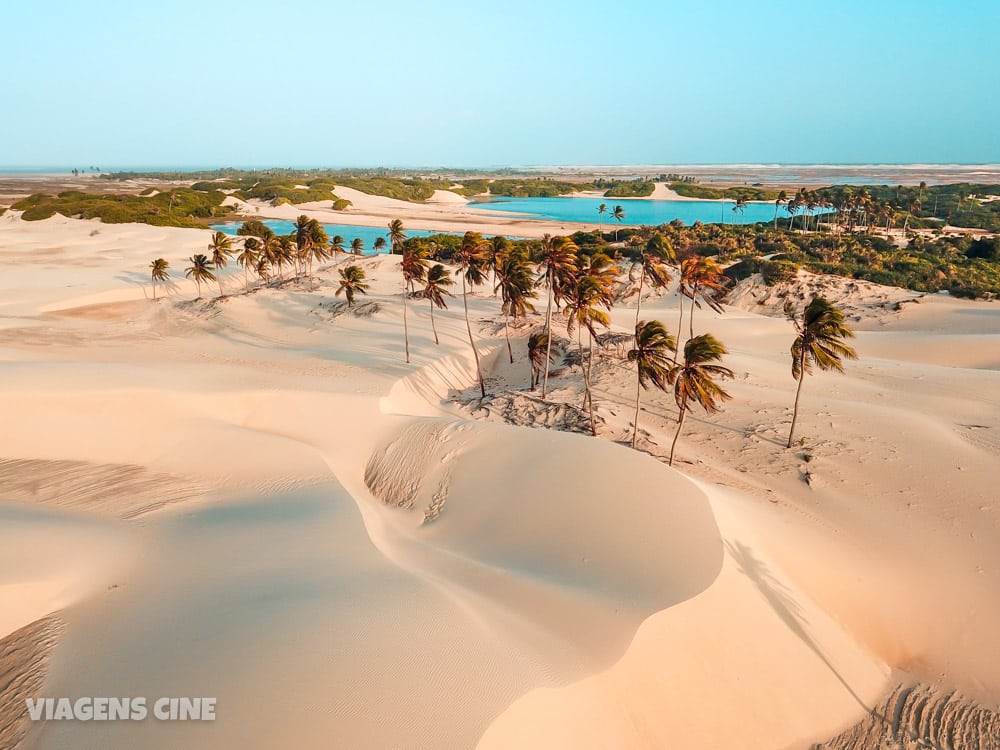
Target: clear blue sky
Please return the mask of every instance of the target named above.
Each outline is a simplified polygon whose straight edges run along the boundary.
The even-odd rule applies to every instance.
[[[0,121],[0,166],[355,166],[486,166],[510,164],[1000,162],[1000,1],[838,0],[831,2],[531,1],[330,2],[35,0],[2,4],[0,44],[5,62]]]

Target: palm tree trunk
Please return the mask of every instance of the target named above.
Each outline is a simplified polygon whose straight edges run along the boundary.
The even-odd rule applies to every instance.
[[[544,371],[542,393],[542,399],[546,398],[547,392],[547,384],[551,360],[551,345],[552,341],[551,326],[551,313],[553,297],[552,279],[549,280],[548,299],[546,313],[546,335],[547,339],[546,346],[546,356],[544,364]]]
[[[632,439],[631,446],[634,450],[636,447],[638,423],[640,408],[641,382],[637,378],[636,396],[636,404]]]
[[[514,360],[513,356],[511,343],[509,335],[509,317],[505,315],[505,335],[508,348],[510,363],[513,364]]]
[[[220,298],[224,296],[223,291],[221,285],[221,274],[217,277],[217,281],[219,288],[220,294]]]
[[[436,345],[439,345],[439,341],[434,318],[434,302],[432,298],[430,301],[430,313],[432,328],[434,335]]]
[[[684,295],[679,291],[679,310],[678,333],[675,339],[674,357],[675,363],[679,353],[683,327],[683,305]]]
[[[778,212],[778,205],[777,202],[775,206],[774,221],[774,227],[773,225],[774,230],[777,230]]]
[[[697,293],[697,289],[692,289],[692,293],[690,309],[689,316],[689,339],[694,338],[693,327],[693,317],[696,305],[695,304],[695,297]]]
[[[467,301],[466,282],[465,276],[463,272],[462,277],[462,293],[466,324],[471,348],[472,348],[476,365],[477,376],[480,386],[482,398],[485,398],[486,394],[483,376],[481,370],[478,352],[473,337],[469,317]]]
[[[593,352],[593,335],[588,328],[588,357],[586,366],[587,368],[587,377],[589,381],[592,372]],[[592,408],[592,396],[588,393],[588,404]]]
[[[591,434],[596,437],[596,426],[590,390],[591,388],[589,370],[583,363],[583,352],[581,332],[578,329],[578,343],[585,383],[585,402],[589,407],[589,417],[591,429]]]
[[[153,285],[153,296],[154,302],[157,298],[157,294],[156,281],[154,277],[152,285]]]
[[[245,290],[247,294],[249,291],[248,270],[248,267],[244,265],[245,277]]]
[[[405,359],[406,363],[410,363],[410,358],[408,340],[407,304],[406,301],[407,294],[405,281],[404,283],[403,302],[404,339],[405,341]]]
[[[640,316],[641,298],[643,289],[644,275],[645,277],[644,268],[640,275],[640,280],[637,301],[637,305],[635,325],[636,333],[638,330]]]
[[[686,408],[682,405],[680,412],[677,429],[671,445],[671,449],[669,458],[668,465],[672,466],[674,458],[675,447],[681,431],[686,413]]]
[[[799,371],[799,380],[796,391],[796,395],[793,408],[793,415],[786,448],[791,448],[797,419],[797,415],[802,385],[805,377],[804,366],[804,354],[800,356]]]

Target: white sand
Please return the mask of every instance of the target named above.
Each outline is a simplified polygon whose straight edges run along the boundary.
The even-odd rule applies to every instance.
[[[395,256],[356,260],[373,281],[365,316],[334,306],[335,266],[319,271],[317,283],[268,290],[195,303],[182,258],[207,247],[210,232],[54,219],[31,224],[7,214],[0,219],[0,409],[4,415],[0,462],[0,637],[59,608],[67,630],[50,658],[45,695],[210,695],[219,698],[214,724],[55,722],[34,729],[33,746],[483,748],[806,748],[854,723],[891,688],[893,670],[949,685],[994,705],[1000,697],[1000,663],[992,657],[1000,614],[1000,530],[995,483],[1000,457],[1000,306],[934,297],[859,321],[859,360],[842,376],[818,374],[805,384],[797,450],[781,448],[793,398],[787,321],[743,309],[696,313],[695,332],[710,330],[729,345],[733,400],[714,418],[693,413],[679,442],[677,469],[611,441],[628,439],[635,389],[634,373],[609,355],[594,365],[602,439],[503,424],[497,401],[476,410],[460,403],[476,391],[460,299],[435,316],[442,344],[435,347],[424,301],[409,303],[412,365],[403,362],[401,281]],[[508,364],[496,299],[482,289],[468,300],[492,394],[526,386],[525,327],[512,332],[518,361]],[[675,409],[664,394],[644,392],[640,446],[657,457],[668,451]],[[175,280],[165,301],[151,302],[146,266],[157,255],[169,259]],[[580,403],[581,377],[573,370],[552,378],[553,399]],[[645,299],[642,314],[676,326],[675,295]],[[423,213],[460,207],[407,205],[406,225],[417,227]],[[633,326],[634,300],[613,312],[618,331]],[[878,289],[840,290],[860,311]],[[234,295],[244,287],[241,270],[224,271],[223,288]],[[373,198],[357,210],[390,214],[396,206]],[[506,419],[528,420],[529,409],[518,407]]]

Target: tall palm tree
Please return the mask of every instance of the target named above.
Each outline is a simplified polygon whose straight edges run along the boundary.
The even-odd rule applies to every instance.
[[[636,404],[631,447],[636,448],[641,389],[647,389],[650,383],[661,390],[666,391],[671,381],[672,360],[671,355],[676,347],[675,339],[659,320],[637,322],[635,332],[635,348],[628,352],[628,360],[636,362],[638,371],[638,379],[636,391]]]
[[[407,237],[401,219],[394,219],[389,222],[388,227],[389,231],[388,234],[393,254],[399,254],[402,252],[401,248]]]
[[[592,340],[597,335],[595,326],[599,324],[605,327],[610,326],[610,318],[599,306],[607,306],[606,288],[599,277],[581,274],[571,290],[564,313],[567,317],[567,334],[571,337],[574,329],[578,330],[578,345],[585,386],[585,403],[589,408],[591,434],[596,436],[596,425],[591,394],[590,369],[584,358],[582,339],[579,333],[582,328],[586,328]]]
[[[357,237],[352,240],[351,245],[351,253],[357,256],[362,255],[364,246],[363,240]]]
[[[548,367],[552,360],[547,360],[549,347],[548,335],[543,331],[530,334],[528,341],[528,357],[531,369],[530,390],[535,391],[542,374]]]
[[[534,280],[529,261],[522,252],[507,252],[497,270],[497,281],[496,290],[501,292],[502,310],[505,317],[505,334],[507,342],[510,364],[514,362],[512,348],[509,335],[510,318],[516,323],[519,317],[525,317],[535,309],[530,300],[537,296],[534,287]]]
[[[685,345],[683,363],[676,364],[671,370],[671,379],[674,384],[674,398],[679,410],[678,425],[673,439],[668,463],[672,466],[676,444],[683,425],[686,413],[692,403],[697,403],[709,414],[718,412],[718,401],[731,399],[730,395],[715,382],[715,378],[733,378],[733,372],[728,368],[715,364],[727,351],[723,345],[710,334],[702,334],[687,341]]]
[[[797,335],[791,347],[792,375],[798,382],[787,446],[791,448],[793,440],[802,385],[805,375],[810,373],[814,364],[822,370],[844,371],[841,358],[856,359],[857,355],[854,349],[844,343],[844,339],[853,338],[855,333],[844,322],[843,312],[823,297],[815,297],[799,317],[790,301],[786,302],[784,310],[786,316],[794,325]]]
[[[333,258],[340,254],[345,253],[345,238],[339,234],[332,237],[329,242],[329,250]]]
[[[609,209],[605,203],[601,203],[597,209],[599,216],[600,233],[603,237],[603,218]]]
[[[493,275],[494,294],[496,294],[498,279],[498,271],[504,260],[509,250],[510,243],[503,235],[496,235],[490,239],[489,245],[486,249],[487,264]]]
[[[562,299],[563,291],[577,271],[577,254],[579,249],[573,241],[565,237],[552,237],[546,234],[543,238],[540,265],[542,272],[538,280],[545,283],[547,287],[546,323],[545,330],[547,347],[545,361],[550,363],[552,338],[551,327],[551,315],[553,303]],[[549,367],[546,366],[543,378],[542,398],[546,398]]]
[[[787,193],[783,190],[780,191],[776,200],[775,201],[774,226],[774,229],[777,230],[778,215],[779,207],[787,202]]]
[[[212,262],[203,254],[196,254],[189,259],[190,265],[185,271],[185,277],[195,279],[198,290],[198,298],[201,299],[201,284],[204,280],[206,282],[217,279],[213,270]]]
[[[620,204],[613,207],[612,218],[619,223],[619,228],[626,218],[626,213],[624,209]],[[618,241],[618,228],[615,229],[615,241]]]
[[[648,240],[637,262],[640,266],[640,272],[636,314],[636,327],[638,327],[644,281],[648,281],[652,288],[656,289],[665,288],[672,278],[665,263],[677,261],[670,241],[660,234],[656,234]]]
[[[344,268],[339,269],[340,284],[335,294],[338,296],[343,292],[346,298],[349,308],[353,307],[354,298],[357,293],[366,294],[370,286],[366,283],[366,276],[364,270],[358,266],[351,265]]]
[[[459,272],[462,282],[462,294],[464,311],[470,345],[472,349],[476,366],[476,370],[482,397],[486,396],[484,380],[482,373],[478,351],[476,347],[469,318],[467,284],[474,288],[482,284],[486,281],[485,241],[480,233],[474,232],[466,232],[455,258],[458,264]]]
[[[408,337],[407,300],[408,293],[412,293],[415,282],[424,280],[427,268],[427,262],[424,249],[416,247],[403,250],[402,240],[397,244],[402,253],[401,267],[403,278],[403,312],[405,347],[405,355],[406,363],[410,362]]]
[[[268,236],[262,237],[262,242],[261,255],[266,261],[269,268],[277,267],[280,273],[281,266],[282,248],[281,240],[272,233]]]
[[[245,291],[249,293],[248,269],[256,266],[258,256],[260,247],[260,241],[253,236],[245,238],[242,250],[237,257],[237,263],[244,268],[245,280]]]
[[[215,269],[221,269],[226,267],[229,258],[232,252],[232,243],[230,237],[222,232],[218,231],[213,234],[212,241],[207,248],[212,252],[212,264]],[[220,297],[224,296],[221,284],[221,278],[216,278],[219,285]]]
[[[374,240],[373,245],[373,251],[377,254],[381,252],[385,248],[386,244],[386,239],[380,236]]]
[[[701,306],[699,299],[704,302],[715,312],[722,313],[722,308],[716,298],[725,287],[726,279],[722,267],[712,257],[700,257],[688,279],[688,290],[691,301],[691,309],[689,317],[689,337],[693,337],[693,321],[694,309]]]
[[[442,264],[435,264],[427,270],[425,284],[422,295],[430,301],[430,314],[435,343],[440,344],[434,320],[434,308],[446,309],[447,307],[444,297],[452,294],[446,289],[454,284],[449,271]]]
[[[153,290],[153,299],[156,300],[157,288],[157,282],[166,282],[169,278],[168,268],[169,264],[165,259],[157,258],[150,265]]]

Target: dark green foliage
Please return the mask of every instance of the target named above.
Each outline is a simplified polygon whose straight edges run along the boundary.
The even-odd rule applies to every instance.
[[[251,219],[243,222],[237,230],[237,235],[242,236],[251,236],[261,238],[267,238],[273,236],[274,232],[260,220]]]
[[[653,182],[641,180],[615,182],[610,189],[604,193],[604,197],[647,197],[653,194],[655,186]]]
[[[491,195],[517,197],[554,197],[593,187],[588,184],[563,182],[540,178],[534,179],[497,179],[489,184],[489,191]]]
[[[196,191],[207,192],[214,190],[234,190],[242,187],[240,183],[232,180],[215,180],[213,181],[200,181],[191,185],[191,189]]]
[[[57,213],[66,216],[87,219],[99,218],[106,223],[123,223],[136,222],[160,226],[201,227],[206,223],[197,220],[226,217],[231,211],[220,204],[226,195],[218,191],[204,193],[185,188],[177,188],[170,191],[148,196],[120,194],[92,194],[76,191],[66,191],[55,196],[36,194],[15,203],[13,207],[24,211],[23,218],[29,221],[46,219]]]
[[[679,195],[685,197],[709,199],[725,199],[733,200],[740,198],[748,200],[773,201],[779,196],[779,191],[753,187],[734,187],[722,189],[705,187],[688,182],[678,182],[670,183],[670,188]]]
[[[332,209],[336,211],[343,211],[352,205],[352,202],[349,200],[337,198],[332,205]]]

